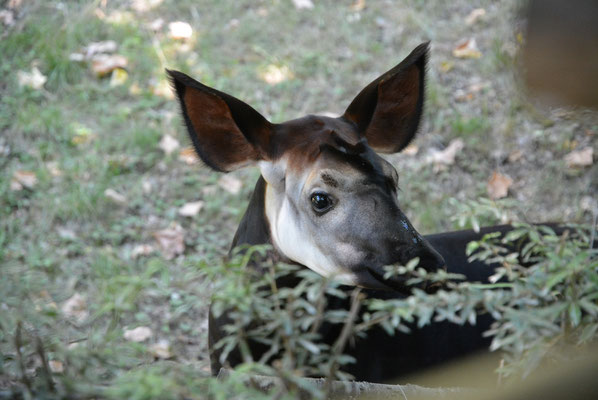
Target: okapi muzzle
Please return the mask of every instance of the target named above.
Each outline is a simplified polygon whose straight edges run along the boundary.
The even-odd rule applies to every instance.
[[[428,48],[427,42],[419,46],[402,62],[369,84],[356,96],[343,115],[336,118],[312,115],[278,124],[271,123],[249,105],[229,95],[206,86],[179,72],[168,71],[179,99],[188,132],[198,154],[207,165],[218,171],[226,172],[250,165],[256,165],[260,168],[263,184],[258,184],[242,225],[237,233],[234,244],[271,243],[281,259],[302,265],[326,277],[333,277],[343,283],[374,289],[395,290],[406,293],[410,291],[405,277],[396,276],[385,279],[384,265],[403,264],[418,256],[420,266],[429,271],[444,269],[444,260],[414,228],[398,206],[398,172],[378,153],[394,153],[403,149],[415,136],[423,109],[425,68]]]

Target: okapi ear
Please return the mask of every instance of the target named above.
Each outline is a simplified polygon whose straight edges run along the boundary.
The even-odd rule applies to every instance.
[[[179,99],[186,126],[196,151],[201,159],[210,167],[218,171],[225,172],[231,171],[260,160],[268,159],[268,148],[270,139],[271,125],[261,114],[245,103],[229,95],[206,86],[179,71],[166,70],[170,77]]]
[[[345,112],[344,117],[357,125],[360,132],[367,140],[369,144],[375,151],[383,153],[393,153],[401,150],[408,145],[415,135],[418,128],[423,108],[425,71],[428,54],[429,41],[420,45],[415,49],[399,64],[373,81],[360,92],[352,102]]]

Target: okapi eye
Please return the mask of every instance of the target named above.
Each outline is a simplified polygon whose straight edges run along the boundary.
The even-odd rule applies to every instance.
[[[321,213],[328,211],[332,207],[332,202],[330,198],[327,194],[321,192],[317,192],[312,194],[311,199],[312,207],[316,212]]]

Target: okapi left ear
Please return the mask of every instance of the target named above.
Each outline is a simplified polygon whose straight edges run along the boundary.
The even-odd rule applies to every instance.
[[[272,125],[259,113],[249,105],[234,97],[209,87],[178,71],[167,70],[179,99],[186,126],[196,151],[201,159],[210,167],[218,171],[227,172],[261,160],[268,160],[270,156],[269,148],[272,130]]]
[[[352,102],[345,112],[343,117],[355,123],[363,136],[367,139],[368,143],[375,151],[383,153],[395,153],[406,147],[413,138],[418,128],[423,109],[425,71],[428,54],[429,41],[420,45],[415,49],[399,64],[373,81],[360,92]]]

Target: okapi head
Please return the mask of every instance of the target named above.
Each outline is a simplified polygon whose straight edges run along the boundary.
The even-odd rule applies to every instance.
[[[284,258],[303,265],[326,277],[333,276],[342,283],[376,289],[392,289],[407,292],[406,278],[397,277],[384,279],[384,265],[405,263],[419,256],[419,265],[429,271],[435,271],[444,267],[444,260],[413,227],[398,206],[398,174],[394,167],[377,153],[394,153],[403,149],[415,136],[422,113],[424,98],[424,82],[428,43],[419,46],[402,62],[366,86],[351,103],[343,115],[337,118],[313,115],[278,124],[271,123],[249,105],[227,94],[206,86],[179,72],[169,71],[180,102],[187,129],[198,154],[207,165],[218,171],[227,172],[249,165],[258,165],[265,183],[264,212],[273,246]]]

